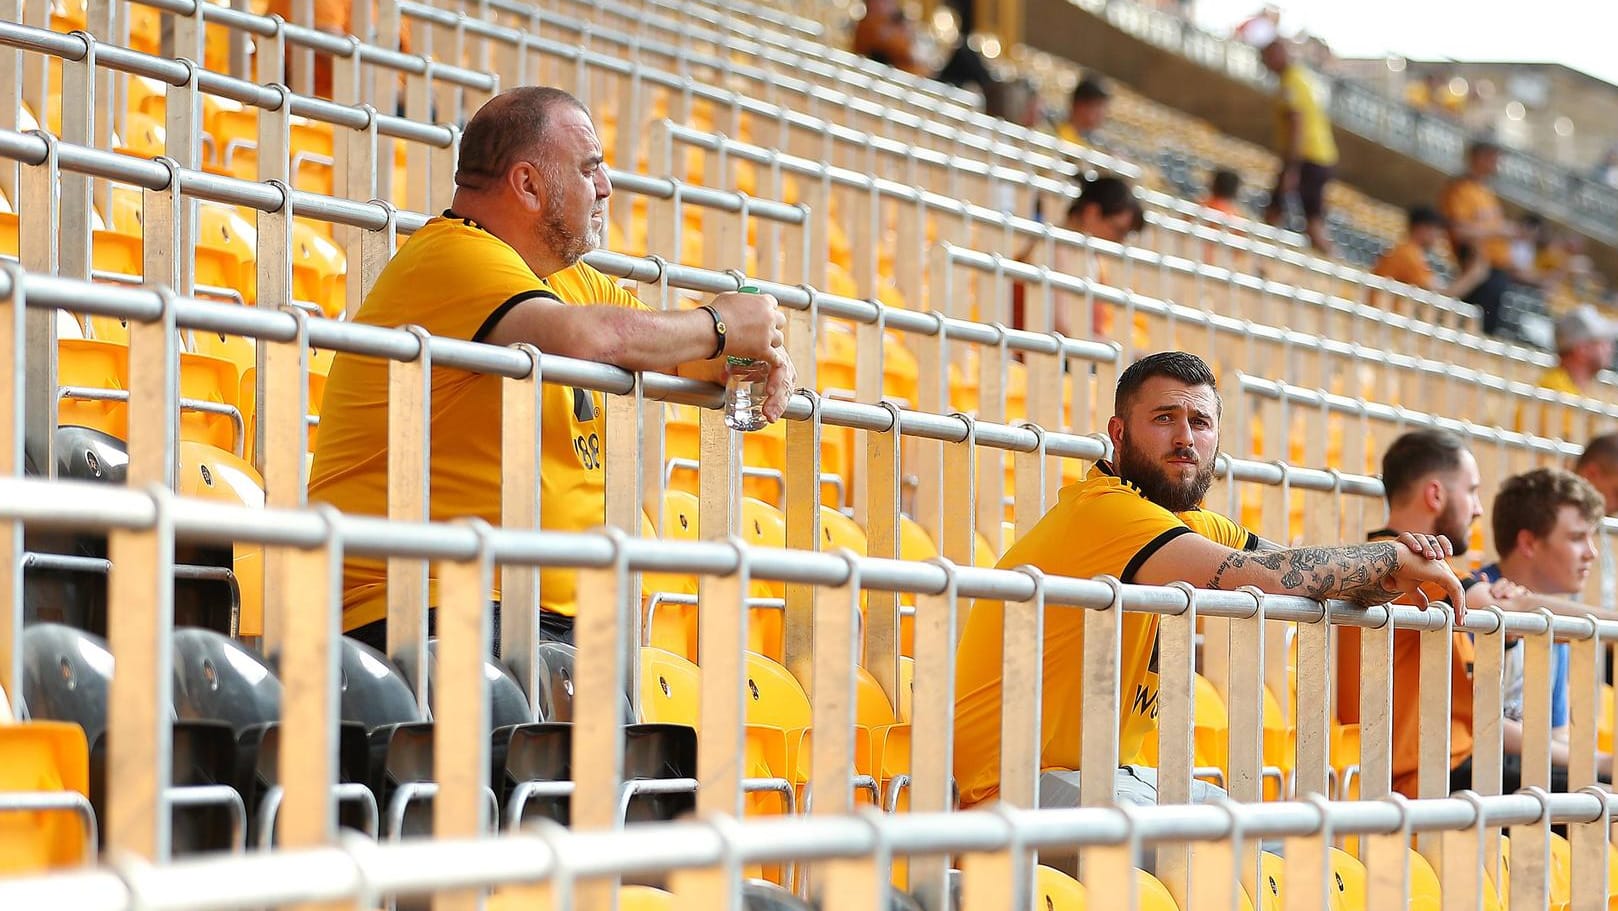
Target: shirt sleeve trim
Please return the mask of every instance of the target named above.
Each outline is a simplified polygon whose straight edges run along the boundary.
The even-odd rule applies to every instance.
[[[1164,546],[1181,535],[1194,533],[1192,529],[1183,525],[1166,530],[1146,544],[1133,556],[1124,569],[1119,579],[1125,583],[1133,583],[1136,574],[1142,565]]]
[[[472,336],[471,341],[482,343],[504,316],[520,303],[530,300],[542,298],[562,302],[554,293],[541,289],[530,289],[518,293],[509,298],[492,311]]]

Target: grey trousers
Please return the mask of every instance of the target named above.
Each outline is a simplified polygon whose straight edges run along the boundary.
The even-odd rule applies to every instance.
[[[1153,806],[1157,804],[1157,769],[1143,766],[1125,766],[1114,770],[1113,802],[1120,805]],[[1079,806],[1081,775],[1079,771],[1058,770],[1041,773],[1038,782],[1038,807],[1043,808],[1066,808]],[[1077,876],[1077,853],[1071,850],[1041,850],[1038,862],[1073,876]],[[1193,778],[1190,794],[1192,803],[1202,803],[1226,797],[1226,790]],[[1155,874],[1155,850],[1147,847],[1135,861],[1136,866]]]
[[[1119,804],[1150,806],[1157,804],[1157,769],[1145,766],[1124,766],[1114,771],[1114,801]],[[1079,806],[1081,771],[1056,770],[1042,773],[1038,782],[1038,805],[1043,809]],[[1192,779],[1190,795],[1192,803],[1203,803],[1226,796],[1225,790],[1201,780]]]

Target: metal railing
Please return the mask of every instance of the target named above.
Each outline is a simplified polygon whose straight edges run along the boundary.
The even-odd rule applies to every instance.
[[[1108,454],[1102,439],[933,411],[797,394],[787,410],[787,549],[754,548],[724,538],[737,527],[738,441],[716,417],[717,387],[587,362],[279,311],[290,303],[285,250],[261,250],[258,308],[176,297],[180,203],[198,197],[258,208],[262,237],[283,236],[293,211],[359,228],[355,294],[367,291],[399,234],[421,226],[423,216],[114,154],[0,130],[0,154],[20,161],[26,225],[50,225],[62,171],[132,182],[146,194],[149,288],[102,286],[60,275],[54,231],[24,232],[21,265],[0,268],[0,547],[18,555],[26,528],[93,529],[111,537],[110,647],[118,663],[109,714],[109,765],[126,771],[108,784],[107,848],[157,863],[0,885],[6,906],[79,883],[118,907],[207,900],[240,907],[512,882],[569,882],[560,902],[595,908],[610,902],[619,875],[691,864],[671,886],[700,907],[733,906],[737,869],[715,864],[743,857],[800,863],[808,891],[875,908],[891,854],[914,853],[906,877],[929,911],[946,908],[948,852],[960,853],[967,908],[1027,907],[1030,849],[1086,848],[1086,878],[1131,905],[1132,852],[1094,848],[1157,844],[1159,875],[1178,896],[1234,897],[1235,882],[1256,883],[1260,835],[1284,836],[1296,888],[1326,884],[1325,846],[1354,832],[1370,866],[1379,908],[1402,901],[1409,834],[1443,867],[1448,900],[1481,890],[1500,825],[1513,827],[1512,899],[1520,908],[1545,904],[1551,819],[1571,822],[1575,901],[1605,901],[1608,798],[1592,794],[1499,796],[1500,727],[1483,724],[1474,735],[1478,799],[1321,805],[1335,768],[1329,750],[1334,627],[1361,628],[1361,794],[1374,800],[1390,791],[1392,640],[1396,628],[1444,645],[1456,629],[1449,611],[1375,607],[970,567],[980,503],[1003,491],[1004,477],[981,480],[979,460],[1013,454],[1019,534],[1043,514],[1051,472],[1063,459],[1096,460]],[[1272,643],[1295,624],[1299,648],[1293,763],[1300,802],[1273,807],[1030,810],[1040,759],[1039,700],[1003,699],[1001,790],[1007,813],[950,813],[954,645],[963,598],[1006,603],[1006,642],[1038,641],[1043,612],[1078,608],[1096,642],[1117,636],[1125,612],[1160,617],[1159,776],[1164,804],[1188,803],[1194,764],[1192,672],[1202,670],[1230,705],[1228,790],[1239,803],[1262,797],[1264,685],[1285,693],[1285,650]],[[505,510],[501,524],[420,522],[424,479],[391,472],[388,518],[342,515],[301,501],[309,347],[390,359],[389,449],[420,448],[432,404],[417,392],[431,365],[499,375],[505,402],[535,402],[545,381],[607,392],[607,432],[621,442],[605,469],[604,533],[537,532],[538,511]],[[281,740],[279,838],[290,854],[169,866],[160,773],[172,754],[163,706],[170,676],[173,541],[249,542],[265,548],[266,652],[278,652],[287,695]],[[742,808],[745,668],[751,578],[783,582],[784,663],[810,694],[814,732],[806,780],[818,819],[753,824],[730,841],[701,823],[621,830],[623,728],[614,722],[624,692],[639,701],[640,572],[691,572],[702,577],[699,814],[736,817]],[[390,651],[426,663],[426,562],[437,563],[439,627],[435,700],[462,710],[434,714],[435,842],[336,850],[336,605],[346,555],[383,557],[424,572],[389,596]],[[501,574],[503,649],[537,717],[537,568],[581,569],[577,640],[572,761],[572,834],[540,836],[557,852],[528,851],[529,838],[459,843],[484,858],[450,865],[439,851],[487,830],[490,764],[484,679],[489,588]],[[253,336],[261,353],[260,452],[269,506],[261,511],[177,498],[168,491],[178,430],[176,328]],[[61,308],[130,320],[130,458],[127,489],[20,478],[22,440],[54,426],[49,336]],[[1525,783],[1549,786],[1549,647],[1558,639],[1572,645],[1571,787],[1594,786],[1600,660],[1618,635],[1618,623],[1477,610],[1463,624],[1478,642],[1473,684],[1480,719],[1498,715],[1506,638],[1530,643],[1525,702]],[[1120,361],[1117,348],[824,296],[809,288],[762,282],[790,310],[789,345],[811,353],[821,313],[862,322],[862,361],[879,364],[883,326],[914,330],[922,388],[947,393],[948,341],[967,340],[1024,352],[1032,362],[1092,365],[1103,396]],[[909,812],[873,821],[854,818],[856,654],[893,705],[899,704],[899,591],[916,594]],[[645,405],[660,399],[704,406],[699,543],[634,538],[646,500]],[[1308,529],[1316,541],[1358,540],[1381,484],[1365,476],[1223,458],[1214,503],[1248,486],[1321,498]],[[862,430],[869,471],[858,481],[869,554],[818,552],[821,427]],[[1086,752],[1118,762],[1118,649],[1097,649],[1083,686]],[[1448,771],[1449,652],[1423,647],[1421,700],[1423,769]],[[736,290],[743,276],[600,252],[588,260],[607,273],[663,289]],[[917,470],[916,512],[946,559],[927,564],[898,561],[897,530],[903,474]],[[538,503],[538,460],[516,447],[503,463],[502,494],[508,503]],[[20,602],[0,629],[0,686],[16,692]],[[501,417],[511,440],[538,439],[537,411],[511,407]],[[1089,283],[1073,287],[1130,306],[1140,296]],[[1038,654],[1003,651],[1004,666],[1039,665]],[[0,561],[0,585],[15,593],[17,561]],[[465,892],[441,897],[445,906],[476,904]],[[1420,797],[1440,798],[1426,773]]]

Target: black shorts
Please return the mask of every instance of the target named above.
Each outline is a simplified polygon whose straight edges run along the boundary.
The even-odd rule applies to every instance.
[[[1324,191],[1334,174],[1334,167],[1304,161],[1300,166],[1297,193],[1299,204],[1306,218],[1312,219],[1323,217],[1325,213]],[[1284,204],[1279,191],[1282,176],[1278,174],[1269,205],[1272,210],[1278,209]]]

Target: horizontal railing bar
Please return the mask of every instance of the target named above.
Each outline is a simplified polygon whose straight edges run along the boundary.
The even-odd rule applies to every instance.
[[[994,254],[960,247],[947,243],[941,244],[951,262],[985,272],[998,272],[1030,282],[1050,281],[1054,287],[1079,293],[1090,291],[1103,300],[1119,304],[1131,302],[1139,309],[1199,325],[1211,322],[1241,328],[1242,322],[1197,308],[1145,296],[1132,291],[1091,282],[1079,276],[1054,272]],[[1436,326],[1338,298],[1330,298],[1317,292],[1178,258],[1165,268],[1183,269],[1185,273],[1232,281],[1243,287],[1275,297],[1294,299],[1319,306],[1330,305],[1362,317],[1373,323],[1385,323],[1400,330],[1430,336],[1438,331]],[[1150,265],[1164,258],[1158,252],[1087,237],[1077,233],[1010,216],[1001,216],[1002,223],[1030,225],[1029,233],[1050,237]],[[1481,337],[1469,334],[1456,339],[1459,344],[1478,350],[1484,344]],[[1297,332],[1288,336],[1299,341],[1310,340],[1317,346],[1325,346],[1329,342]]]
[[[1391,834],[1406,829],[1423,832],[1532,824],[1547,816],[1554,823],[1587,822],[1618,814],[1618,796],[1585,791],[1539,798],[1528,794],[1454,797],[1414,800],[1281,802],[1179,806],[1084,807],[1034,810],[1003,808],[995,812],[836,815],[633,824],[613,831],[570,831],[549,825],[544,833],[515,833],[489,838],[383,843],[346,835],[340,847],[306,848],[182,859],[159,866],[128,860],[113,871],[78,871],[0,881],[0,904],[28,908],[44,896],[90,911],[220,911],[308,901],[336,901],[538,882],[562,873],[580,880],[702,867],[866,857],[883,848],[897,856],[1111,845],[1135,839],[1145,843],[1192,843],[1241,837],[1268,839],[1331,832],[1337,835]]]
[[[166,514],[177,539],[315,548],[335,539],[347,554],[465,561],[485,551],[495,564],[585,568],[606,566],[620,558],[635,571],[687,571],[709,575],[732,574],[745,561],[753,578],[833,586],[847,583],[852,559],[864,589],[938,594],[952,581],[961,597],[1027,601],[1041,584],[1046,604],[1100,610],[1114,604],[1113,586],[1102,581],[1051,576],[1039,581],[1022,571],[961,566],[948,571],[940,564],[714,542],[673,541],[596,533],[534,532],[457,523],[401,522],[378,517],[340,514],[331,509],[297,510],[254,508],[175,496],[163,490],[142,491],[87,482],[0,478],[0,517],[40,527],[70,529],[150,529]],[[1562,639],[1618,639],[1618,622],[1511,611],[1499,622],[1493,612],[1473,611],[1460,627],[1474,632],[1551,633]],[[1325,617],[1341,625],[1433,630],[1446,627],[1448,612],[1401,606],[1360,607],[1343,602],[1328,602]],[[1185,594],[1178,588],[1123,585],[1120,603],[1128,610],[1174,615],[1186,609]],[[1237,618],[1250,617],[1257,606],[1252,592],[1197,591],[1198,613]],[[1323,617],[1321,603],[1297,596],[1264,595],[1266,617],[1316,623]]]
[[[689,201],[705,207],[727,212],[740,212],[745,207],[749,216],[757,216],[773,221],[797,225],[805,224],[806,211],[803,207],[744,195],[738,192],[706,187],[668,178],[656,178],[625,171],[613,171],[610,177],[614,186],[624,188],[638,194],[660,199],[671,199],[678,195],[682,201]]]
[[[1271,399],[1285,400],[1314,408],[1324,406],[1332,412],[1367,417],[1386,422],[1399,422],[1444,428],[1475,438],[1494,442],[1505,442],[1517,446],[1571,458],[1581,455],[1583,447],[1568,442],[1480,425],[1467,421],[1418,412],[1398,406],[1370,402],[1320,390],[1315,390],[1238,372],[1238,386],[1241,391]]]
[[[432,78],[483,91],[492,91],[498,83],[490,74],[432,61],[423,56],[408,54],[364,43],[350,36],[339,37],[326,32],[226,6],[220,6],[201,0],[129,0],[149,7],[185,16],[200,15],[204,21],[267,37],[280,33],[288,43],[344,58],[357,57],[361,62],[416,75],[432,74]]]
[[[278,110],[284,96],[292,115],[363,131],[374,117],[379,134],[442,148],[451,146],[455,134],[449,127],[424,123],[309,96],[295,94],[282,87],[259,84],[209,70],[171,58],[165,58],[97,41],[94,48],[97,66],[137,76],[149,77],[173,86],[185,86],[194,70],[200,91],[266,110]],[[79,32],[63,34],[0,19],[0,45],[48,53],[66,60],[79,61],[88,53],[91,36]]]

